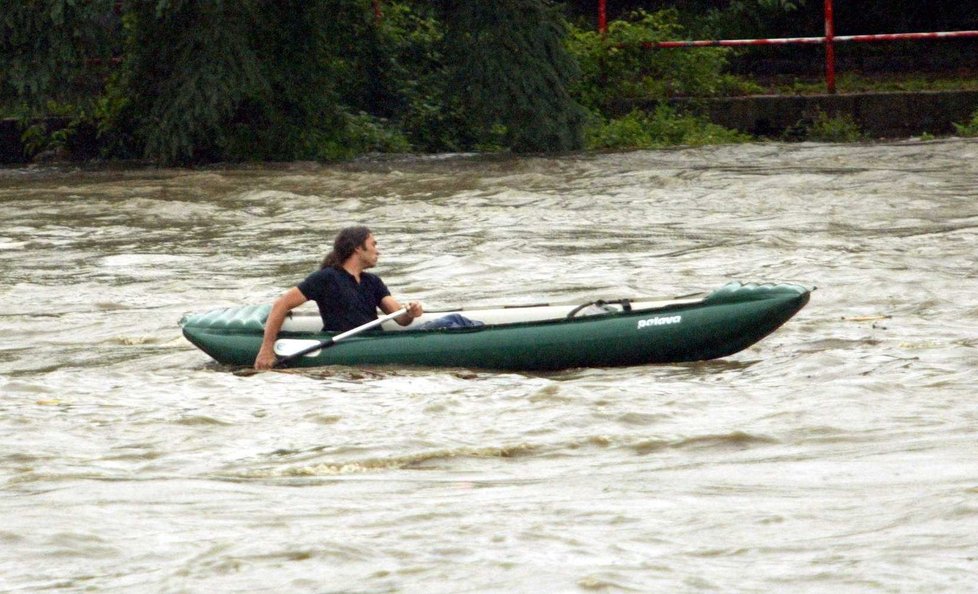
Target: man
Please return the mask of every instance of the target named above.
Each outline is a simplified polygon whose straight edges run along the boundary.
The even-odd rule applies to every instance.
[[[326,331],[342,332],[354,328],[377,318],[377,307],[387,314],[402,308],[379,277],[364,271],[377,265],[379,254],[376,241],[368,227],[357,226],[343,229],[335,238],[332,250],[323,261],[320,270],[310,275],[298,285],[288,290],[275,301],[266,321],[263,342],[254,364],[255,370],[271,369],[278,360],[274,352],[274,344],[287,314],[293,309],[310,300],[316,301]],[[400,326],[407,326],[424,312],[419,302],[410,302],[406,313],[394,319]]]

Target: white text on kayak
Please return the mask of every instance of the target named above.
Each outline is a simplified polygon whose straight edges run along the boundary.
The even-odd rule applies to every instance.
[[[681,323],[682,319],[682,315],[674,315],[676,316],[660,317],[656,317],[639,320],[637,323],[637,329],[641,330],[641,329],[652,326],[657,326],[677,324]]]

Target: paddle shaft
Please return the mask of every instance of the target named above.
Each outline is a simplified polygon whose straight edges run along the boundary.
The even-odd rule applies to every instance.
[[[384,323],[406,313],[408,307],[402,307],[401,309],[334,336],[327,341],[323,341],[286,356],[279,358],[273,367],[278,367],[310,353],[333,346],[338,342],[344,339]]]

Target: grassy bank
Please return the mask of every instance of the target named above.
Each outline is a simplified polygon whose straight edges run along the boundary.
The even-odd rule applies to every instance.
[[[883,73],[867,74],[849,72],[836,75],[836,92],[843,94],[851,93],[922,92],[965,90],[978,90],[978,71],[963,69],[959,72],[946,73],[890,74]],[[824,77],[773,76],[771,77],[744,79],[744,87],[751,89],[751,94],[766,95],[812,95],[826,93],[826,85]]]

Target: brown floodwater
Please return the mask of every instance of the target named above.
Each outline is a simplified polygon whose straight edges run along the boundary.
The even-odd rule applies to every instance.
[[[137,592],[968,592],[975,587],[978,553],[978,140],[861,144],[771,144],[529,158],[459,156],[370,160],[344,165],[293,164],[192,170],[40,167],[0,170],[0,591]],[[268,302],[316,268],[337,229],[356,222],[371,226],[380,244],[379,273],[400,300],[418,299],[431,308],[682,295],[712,289],[732,280],[793,282],[816,288],[809,305],[777,332],[740,354],[713,362],[525,374],[452,369],[333,368],[252,374],[221,367],[181,338],[177,322],[184,313],[222,306]]]

